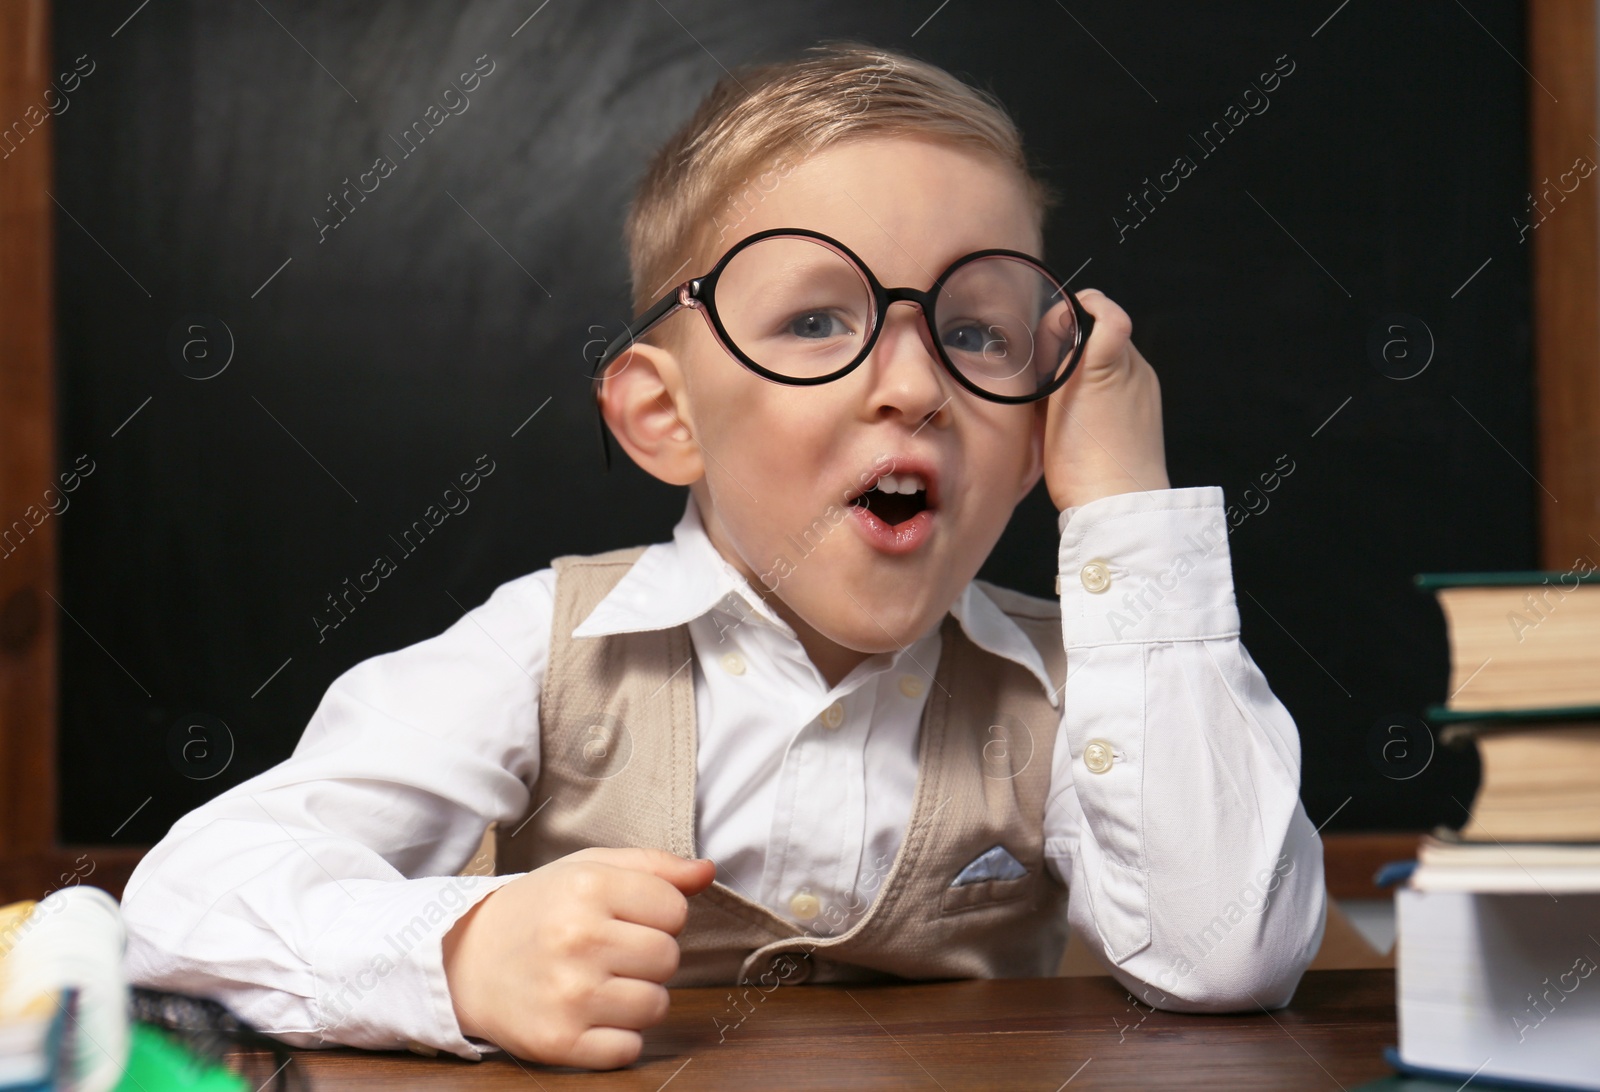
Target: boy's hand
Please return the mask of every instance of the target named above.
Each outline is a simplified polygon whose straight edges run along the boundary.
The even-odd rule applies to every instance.
[[[641,1030],[661,1022],[670,1005],[665,984],[680,964],[676,936],[687,922],[687,897],[708,887],[716,875],[714,862],[685,859],[661,850],[592,848],[578,851],[535,870],[492,892],[461,917],[443,939],[444,967],[457,1019],[464,1034],[486,1039],[510,1053],[534,1061],[596,1069],[614,1068],[634,1061],[642,1050]]]
[[[1085,289],[1076,295],[1096,321],[1075,374],[1048,399],[1044,441],[1044,475],[1050,496],[1059,511],[1117,493],[1169,488],[1165,461],[1159,384],[1155,373],[1130,340],[1131,322],[1125,311],[1096,289]]]

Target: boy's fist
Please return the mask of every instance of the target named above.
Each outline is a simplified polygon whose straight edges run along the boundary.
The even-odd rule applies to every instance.
[[[1096,321],[1075,375],[1048,399],[1044,443],[1044,470],[1047,489],[1058,511],[1117,493],[1170,488],[1165,463],[1159,383],[1153,370],[1130,341],[1131,322],[1125,311],[1096,289],[1085,289],[1076,295]]]
[[[519,877],[488,895],[461,917],[443,939],[444,967],[455,1012],[463,1033],[485,1039],[511,1053],[533,1061],[598,1069],[614,1068],[634,1061],[642,1050],[642,1031],[665,1018],[670,1003],[664,983],[676,972],[680,958],[676,936],[686,924],[689,897],[708,887],[716,875],[713,861],[686,859],[661,850],[592,848],[576,852]]]

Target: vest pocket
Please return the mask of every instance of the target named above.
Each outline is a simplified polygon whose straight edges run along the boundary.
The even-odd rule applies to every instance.
[[[1011,879],[994,879],[945,888],[941,902],[941,912],[946,914],[963,912],[1013,901],[1030,896],[1037,885],[1039,868],[1035,867],[1023,876]]]

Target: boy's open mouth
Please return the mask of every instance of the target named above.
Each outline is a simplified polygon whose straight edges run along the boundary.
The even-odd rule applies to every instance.
[[[885,474],[869,487],[851,499],[852,506],[865,509],[891,528],[910,519],[929,508],[927,485],[922,476],[912,471],[898,474]]]

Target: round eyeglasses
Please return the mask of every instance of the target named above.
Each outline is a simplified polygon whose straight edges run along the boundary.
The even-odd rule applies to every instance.
[[[699,309],[722,348],[751,371],[771,381],[798,386],[827,383],[850,373],[869,356],[882,330],[889,306],[901,300],[917,304],[941,365],[964,388],[980,398],[999,403],[1028,403],[1047,396],[1064,384],[1079,363],[1094,320],[1056,274],[1032,255],[1005,249],[981,249],[954,260],[925,291],[907,287],[887,288],[847,246],[819,232],[798,228],[778,228],[752,234],[729,249],[709,272],[679,284],[638,317],[601,354],[591,375],[598,382],[618,354],[680,308]],[[603,458],[610,467],[603,418],[600,425]]]

